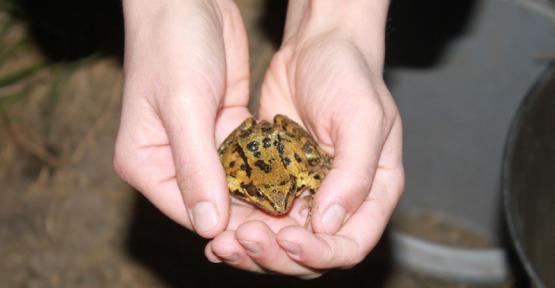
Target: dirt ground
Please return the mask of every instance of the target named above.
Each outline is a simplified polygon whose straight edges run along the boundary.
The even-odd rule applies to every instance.
[[[308,282],[284,277],[256,275],[235,270],[222,264],[210,264],[202,254],[205,241],[167,219],[131,188],[117,178],[111,168],[114,139],[117,132],[122,90],[121,52],[122,48],[122,24],[118,1],[73,1],[23,1],[13,2],[0,0],[0,260],[0,287],[222,287],[262,287],[434,287],[471,287],[466,285],[436,281],[396,268],[391,264],[386,240],[360,265],[348,271],[334,271],[317,280]],[[281,30],[283,3],[279,1],[237,1],[245,18],[250,38],[253,79],[252,90],[256,91],[265,68],[270,59]],[[71,15],[64,12],[70,7]]]

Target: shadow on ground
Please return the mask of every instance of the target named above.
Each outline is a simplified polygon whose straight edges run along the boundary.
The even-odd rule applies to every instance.
[[[207,261],[203,253],[206,241],[179,225],[170,220],[143,198],[139,196],[136,199],[135,210],[127,239],[127,245],[130,255],[153,271],[156,275],[170,287],[298,287],[382,287],[392,266],[386,236],[380,244],[365,261],[353,269],[333,271],[318,279],[311,281],[307,281],[284,277],[253,274],[228,267],[224,264],[213,264]]]

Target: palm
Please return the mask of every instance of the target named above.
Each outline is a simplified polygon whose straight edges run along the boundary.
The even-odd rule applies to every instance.
[[[323,139],[330,139],[330,129],[323,129],[317,124],[327,122],[333,112],[326,106],[337,107],[334,102],[341,101],[336,96],[326,93],[332,86],[336,90],[338,85],[333,83],[345,83],[340,79],[331,79],[330,75],[338,74],[331,70],[335,67],[325,67],[325,69],[314,69],[315,73],[305,73],[296,81],[288,81],[292,78],[290,74],[281,74],[282,71],[291,71],[295,67],[287,66],[278,52],[267,72],[268,77],[264,80],[259,117],[271,121],[276,114],[284,114],[294,119],[310,130],[323,147],[333,153],[333,145],[327,145],[328,141]],[[283,227],[293,225],[304,225],[305,214],[303,199],[297,199],[291,213],[284,217],[277,217],[269,215],[247,204],[233,200],[232,217],[228,228],[235,229],[242,223],[253,220],[261,220],[268,224],[271,229],[276,232]],[[330,105],[310,105],[310,99],[305,99],[310,96],[304,92],[308,90],[315,94],[329,99],[320,102]],[[302,83],[329,83],[325,85],[314,85],[314,87],[307,87],[307,85],[295,85],[295,82]],[[311,58],[321,58],[319,51],[313,50]],[[302,67],[302,63],[293,62],[291,65]],[[318,115],[313,119],[305,117],[305,115]],[[295,107],[296,103],[301,104]]]
[[[361,92],[373,88],[374,84],[370,82],[371,73],[356,48],[337,41],[331,41],[327,43],[304,47],[288,59],[282,55],[291,53],[278,52],[271,65],[264,83],[260,109],[260,116],[264,119],[271,119],[273,115],[278,113],[285,114],[300,122],[329,152],[333,152],[334,144],[332,138],[332,131],[339,122],[344,121],[355,113],[358,107],[367,105],[377,100],[370,98],[374,95],[365,95]]]

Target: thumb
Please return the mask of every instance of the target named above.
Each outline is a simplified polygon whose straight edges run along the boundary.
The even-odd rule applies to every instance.
[[[323,232],[327,234],[334,234],[343,224],[345,220],[357,210],[367,196],[373,183],[373,178],[376,171],[385,133],[383,121],[382,112],[374,107],[362,105],[357,108],[337,125],[334,154],[333,167],[324,180],[315,198],[317,208],[313,220],[313,227],[316,232]]]
[[[225,178],[225,174],[218,158],[214,136],[216,112],[215,105],[208,105],[203,100],[202,95],[190,95],[196,93],[186,92],[176,96],[160,109],[162,120],[167,131],[175,164],[177,182],[187,209],[189,217],[196,232],[203,237],[211,238],[218,234],[226,227],[228,219],[229,197]]]

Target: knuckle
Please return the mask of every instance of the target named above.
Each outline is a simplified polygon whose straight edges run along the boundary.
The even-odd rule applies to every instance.
[[[351,170],[345,170],[347,171],[342,171],[338,178],[345,179],[344,183],[346,183],[342,187],[342,193],[337,193],[335,197],[347,211],[354,212],[361,204],[367,196],[373,184],[373,178],[370,176],[372,172],[362,172]]]
[[[404,170],[405,169],[401,168],[398,173],[399,173],[398,179],[397,190],[398,191],[396,191],[400,198],[403,194],[404,194],[406,185],[406,179],[405,175]]]
[[[361,172],[353,171],[353,176],[352,174],[353,179],[352,184],[353,185],[352,190],[357,192],[361,192],[364,193],[369,192],[370,187],[371,187],[373,182],[373,178],[370,176],[372,172]]]
[[[377,101],[377,103],[373,103],[373,104],[368,106],[369,111],[367,112],[370,113],[379,121],[378,123],[382,122],[386,117],[385,109],[383,103]]]
[[[390,104],[392,105],[385,105],[385,118],[386,122],[384,128],[388,131],[390,131],[396,121],[401,121],[400,114],[400,113],[395,103]]]
[[[130,175],[129,170],[131,166],[128,161],[127,158],[122,151],[122,149],[121,144],[116,144],[115,150],[114,153],[112,160],[112,168],[119,177],[123,180],[129,183],[131,179]]]
[[[344,263],[339,267],[342,269],[350,269],[359,264],[366,258],[366,254],[362,253],[358,250],[353,253],[352,253],[350,257],[346,257]]]
[[[344,270],[351,269],[357,265],[361,262],[362,262],[362,258],[361,260],[360,257],[351,257],[344,263],[339,268]]]
[[[391,93],[387,87],[383,82],[379,82],[381,83],[376,84],[375,93],[378,97],[368,106],[370,110],[366,112],[372,114],[376,120],[379,120],[378,124],[382,127],[384,131],[388,131],[392,127],[394,122],[399,118],[399,113],[398,108],[395,102]]]
[[[365,104],[360,106],[361,111],[359,112],[361,124],[368,129],[374,129],[378,128],[378,131],[385,133],[389,128],[393,122],[390,113],[387,103],[385,103],[379,99],[371,99]],[[373,121],[368,121],[369,118]]]

